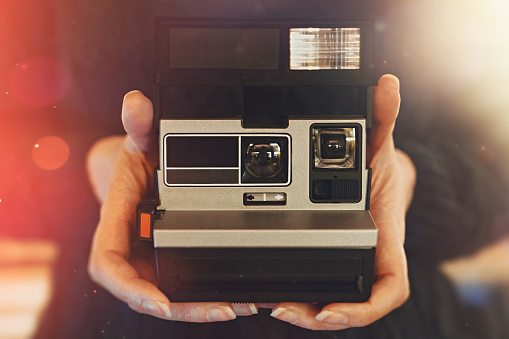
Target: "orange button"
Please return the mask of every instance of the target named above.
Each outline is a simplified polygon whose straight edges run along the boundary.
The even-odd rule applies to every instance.
[[[151,235],[151,215],[147,213],[141,213],[140,216],[140,237],[143,238],[150,239]]]

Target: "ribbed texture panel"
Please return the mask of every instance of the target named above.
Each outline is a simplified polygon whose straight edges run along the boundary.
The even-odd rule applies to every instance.
[[[338,179],[334,181],[333,200],[337,201],[338,200],[357,200],[359,197],[359,184],[358,180],[352,179]]]
[[[166,139],[167,167],[239,167],[238,154],[238,137],[208,136],[172,136]]]

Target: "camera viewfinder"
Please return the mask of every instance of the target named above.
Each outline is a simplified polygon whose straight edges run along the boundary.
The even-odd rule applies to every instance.
[[[355,128],[326,128],[315,128],[313,132],[314,140],[314,149],[315,159],[314,166],[317,168],[344,169],[355,168],[356,146],[356,137]]]

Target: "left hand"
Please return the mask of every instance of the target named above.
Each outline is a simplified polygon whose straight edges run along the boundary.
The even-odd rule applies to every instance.
[[[135,220],[137,203],[142,200],[149,188],[154,186],[152,179],[153,169],[157,163],[158,152],[156,138],[152,131],[153,107],[151,101],[138,91],[133,91],[125,95],[122,112],[122,120],[127,134],[122,137],[109,137],[98,142],[89,153],[87,165],[89,177],[97,197],[102,204],[99,224],[96,229],[92,245],[88,267],[91,278],[135,311],[168,320],[192,322],[206,322],[235,320],[236,316],[248,316],[258,313],[254,304],[231,304],[226,302],[172,303],[158,288],[155,254],[153,244],[138,239]]]
[[[340,330],[352,327],[361,327],[369,325],[402,305],[409,298],[409,286],[406,257],[403,246],[405,237],[405,215],[412,199],[416,173],[412,161],[402,152],[395,149],[392,134],[400,106],[399,79],[390,75],[385,75],[379,81],[379,85],[375,88],[374,97],[373,123],[367,146],[367,161],[372,170],[371,213],[378,228],[378,240],[375,264],[375,278],[371,297],[366,303],[332,303],[320,310],[316,305],[308,303],[280,303],[275,306],[271,315],[280,320],[288,322],[297,326],[313,330]]]

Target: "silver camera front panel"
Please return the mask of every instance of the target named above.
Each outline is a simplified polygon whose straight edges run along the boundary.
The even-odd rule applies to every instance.
[[[368,177],[365,152],[366,146],[365,119],[328,119],[312,120],[298,119],[290,120],[287,129],[244,129],[241,125],[241,121],[236,119],[220,120],[162,120],[160,123],[160,162],[162,170],[158,170],[158,181],[161,204],[158,209],[163,210],[195,211],[204,210],[282,210],[364,210],[366,206],[366,197]],[[289,135],[291,139],[290,177],[292,181],[287,185],[272,185],[266,184],[262,186],[238,185],[168,186],[166,182],[164,170],[166,164],[165,151],[165,139],[168,134],[191,135],[211,134],[216,135]],[[362,130],[360,144],[360,156],[359,167],[362,173],[361,201],[353,203],[312,203],[309,198],[310,126],[314,124],[353,124],[359,124]],[[286,198],[286,205],[244,206],[243,197],[245,193],[252,194],[284,194]]]
[[[212,248],[321,248],[372,248],[377,246],[377,228],[368,210],[358,211],[252,211],[166,211],[160,220],[156,220],[154,227],[154,247],[159,248]]]

